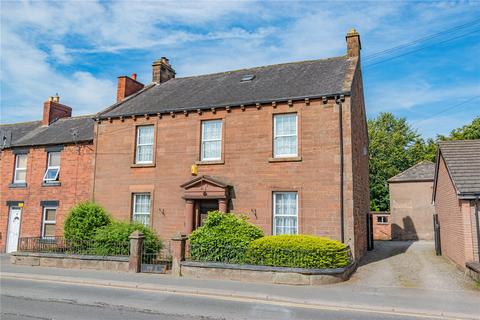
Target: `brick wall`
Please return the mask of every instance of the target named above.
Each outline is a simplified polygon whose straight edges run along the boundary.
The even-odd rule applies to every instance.
[[[456,194],[456,191],[448,173],[444,160],[440,157],[439,163],[435,201],[435,210],[439,218],[442,251],[442,255],[446,256],[460,266],[465,267],[465,246],[463,220],[461,206]]]
[[[433,181],[416,181],[414,182],[393,182],[389,183],[390,200],[392,231],[392,239],[401,240],[433,240],[433,221],[434,207],[432,203],[432,195]]]
[[[373,236],[374,240],[391,240],[392,237],[391,232],[392,231],[390,218],[391,218],[389,212],[372,212],[373,222]],[[386,217],[387,221],[386,223],[378,221],[378,217]]]
[[[131,216],[132,192],[148,191],[152,193],[151,223],[160,236],[167,240],[185,227],[185,201],[182,197],[184,192],[180,185],[192,179],[189,167],[199,159],[200,145],[200,120],[223,119],[223,164],[198,165],[198,175],[211,175],[227,181],[234,187],[234,195],[229,205],[230,211],[247,214],[251,222],[262,227],[266,234],[272,234],[272,191],[297,191],[299,204],[299,232],[340,239],[339,206],[339,162],[338,107],[332,99],[325,105],[320,99],[309,102],[295,102],[290,106],[286,103],[278,103],[276,107],[264,104],[259,109],[252,105],[244,109],[233,108],[229,111],[221,108],[215,112],[190,113],[186,116],[182,114],[172,116],[114,119],[95,124],[97,152],[94,191],[94,199],[105,207],[116,218],[129,220]],[[272,129],[273,113],[297,112],[299,127],[299,153],[302,161],[270,162],[272,155]],[[155,124],[155,167],[137,167],[133,165],[136,126],[144,124]],[[352,153],[351,140],[345,138],[346,180],[345,215],[350,226],[359,223],[358,233],[366,224],[353,219],[354,196],[353,192]],[[345,137],[351,135],[349,110],[350,100],[346,97],[344,112]],[[347,234],[348,243],[354,247],[353,240],[355,236],[352,227]],[[359,181],[368,182],[368,172],[364,168],[355,175],[367,174]],[[366,246],[365,235],[357,234],[361,246]],[[365,248],[358,248],[357,254],[364,252]]]
[[[59,201],[56,218],[56,234],[61,235],[65,215],[74,204],[91,198],[91,192],[93,173],[93,144],[74,146],[65,146],[61,153],[61,166],[59,178],[61,186],[42,186],[42,180],[47,166],[47,153],[44,147],[34,147],[29,149],[27,161],[27,188],[13,188],[9,187],[13,179],[14,163],[15,155],[8,149],[1,152],[0,171],[2,178],[0,184],[0,230],[1,234],[0,245],[0,250],[5,252],[9,208],[5,201],[24,201],[22,212],[20,232],[20,237],[40,236],[43,211],[40,201]]]
[[[367,223],[366,219],[370,209],[369,171],[368,166],[368,134],[363,89],[363,83],[360,63],[354,57],[351,67],[354,71],[353,75],[351,104],[349,112],[351,116],[350,123],[351,130],[348,133],[351,141],[351,156],[346,158],[352,162],[351,167],[351,172],[348,176],[352,181],[351,197],[353,200],[353,210],[354,240],[356,255],[361,256],[366,253],[367,243]]]

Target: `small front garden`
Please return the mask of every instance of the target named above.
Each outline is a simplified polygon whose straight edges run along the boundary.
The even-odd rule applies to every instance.
[[[189,238],[190,242],[190,259],[194,261],[215,262],[234,264],[244,264],[279,267],[315,269],[332,269],[345,267],[351,262],[349,250],[345,245],[337,241],[326,238],[308,235],[287,235],[265,236],[260,228],[248,222],[246,217],[218,212],[210,212],[203,226],[194,231]]]
[[[130,246],[129,241],[129,237],[133,232],[138,230],[144,234],[143,253],[150,254],[158,253],[162,247],[162,243],[153,230],[137,222],[126,222],[113,220],[109,214],[99,205],[91,202],[86,202],[75,205],[70,211],[64,223],[64,237],[38,238],[22,238],[20,244],[20,251],[33,252],[56,253],[104,256],[128,256]]]

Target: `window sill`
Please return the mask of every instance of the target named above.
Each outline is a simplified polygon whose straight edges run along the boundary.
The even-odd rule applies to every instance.
[[[55,181],[53,182],[42,182],[42,187],[50,187],[61,186],[61,183],[59,181]]]
[[[223,160],[208,160],[204,161],[195,161],[195,164],[198,165],[218,165],[223,164],[226,162]]]
[[[135,164],[131,164],[131,168],[144,168],[155,167],[155,163],[149,163],[141,164],[137,164],[133,163]]]
[[[27,188],[27,183],[11,183],[10,185],[9,183],[9,188]]]
[[[279,162],[298,162],[302,161],[302,157],[280,157],[278,158],[270,158],[269,157],[268,162],[272,163]]]

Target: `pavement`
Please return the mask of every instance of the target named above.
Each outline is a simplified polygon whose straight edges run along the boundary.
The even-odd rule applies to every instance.
[[[87,311],[103,306],[114,319],[117,312],[136,312],[140,317],[126,316],[122,318],[138,319],[153,316],[157,319],[173,319],[183,312],[186,317],[210,319],[248,319],[255,315],[260,319],[312,319],[321,315],[323,319],[415,319],[425,318],[446,319],[480,319],[480,291],[477,285],[444,258],[433,256],[433,244],[428,242],[376,242],[376,249],[368,254],[350,280],[339,284],[310,287],[179,278],[168,275],[144,274],[21,266],[11,265],[6,256],[0,257],[1,271],[2,316],[8,317],[4,310],[10,310],[8,314],[13,320],[16,312],[24,306],[38,305],[35,310],[42,310],[41,305],[45,305],[44,310],[67,315],[62,309],[71,310],[83,305]],[[74,303],[65,305],[65,299]],[[51,317],[47,311],[44,318]],[[29,304],[28,299],[35,301]]]

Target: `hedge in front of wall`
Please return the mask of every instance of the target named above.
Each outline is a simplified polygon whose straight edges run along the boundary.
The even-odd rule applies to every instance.
[[[93,238],[93,245],[94,243],[93,252],[97,255],[129,255],[129,237],[134,231],[138,231],[142,232],[144,236],[143,249],[143,253],[156,254],[162,247],[162,243],[152,229],[138,222],[125,222],[113,221],[113,222],[97,230]]]
[[[230,213],[224,213],[217,211],[209,212],[203,226],[197,229],[189,236],[190,248],[190,256],[192,260],[199,261],[234,263],[243,263],[248,245],[250,242],[263,236],[263,231],[258,227],[248,222],[245,216],[240,216]]]
[[[278,235],[276,236],[268,236],[252,241],[249,245],[246,253],[245,262],[250,264],[281,267],[323,269],[338,268],[348,265],[349,261],[349,254],[345,245],[338,241],[327,238],[308,235]]]

